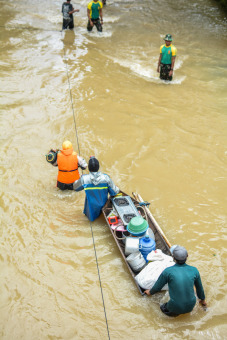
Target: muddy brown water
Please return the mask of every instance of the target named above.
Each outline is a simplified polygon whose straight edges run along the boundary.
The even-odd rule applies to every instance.
[[[75,30],[61,33],[61,3],[55,0],[34,2],[33,1],[0,1],[1,63],[1,259],[0,337],[5,340],[24,339],[109,339],[94,251],[90,224],[83,214],[84,192],[61,192],[56,189],[56,169],[45,162],[45,154],[52,147],[60,147],[65,138],[71,140],[76,150],[86,159],[95,154],[101,162],[101,170],[109,174],[117,185],[128,194],[135,191],[151,204],[150,209],[172,244],[183,244],[189,251],[188,263],[197,267],[201,275],[209,308],[205,313],[197,304],[192,313],[172,319],[164,316],[159,308],[163,293],[150,297],[141,297],[131,278],[102,216],[92,224],[110,339],[224,339],[226,335],[226,138],[226,73],[227,31],[226,18],[215,2],[202,0],[175,2],[171,0],[134,2],[130,1],[108,1],[104,11],[104,30],[102,34],[86,32],[86,1],[72,3],[81,11],[74,16]],[[156,71],[160,45],[166,32],[173,34],[177,55],[174,78],[171,84],[161,82]],[[72,108],[73,102],[78,140],[76,136]],[[70,98],[67,70],[72,94],[72,104]]]

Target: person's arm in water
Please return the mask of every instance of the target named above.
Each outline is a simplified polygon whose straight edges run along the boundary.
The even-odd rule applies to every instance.
[[[90,9],[87,9],[87,15],[91,26],[93,27],[94,25],[91,19],[90,13]]]
[[[171,69],[169,73],[169,76],[172,76],[175,62],[176,56],[173,56],[171,60]]]
[[[161,52],[159,58],[158,63],[157,72],[160,73],[160,65],[162,56]]]

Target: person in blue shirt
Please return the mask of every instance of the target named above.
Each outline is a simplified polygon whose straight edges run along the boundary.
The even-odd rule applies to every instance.
[[[88,167],[90,174],[82,175],[81,178],[73,183],[73,190],[78,191],[85,190],[86,197],[84,207],[84,213],[90,221],[94,221],[101,213],[103,207],[108,199],[108,195],[113,196],[117,195],[120,191],[118,187],[116,186],[108,175],[98,171],[99,169],[99,162],[93,155],[88,162]]]
[[[197,295],[200,300],[201,305],[205,308],[206,306],[205,296],[199,272],[197,268],[187,265],[186,262],[188,255],[187,251],[184,247],[178,246],[174,246],[170,249],[176,263],[174,266],[166,268],[159,277],[157,281],[153,287],[149,290],[145,290],[146,295],[152,295],[160,291],[166,283],[168,283],[170,299],[167,303],[161,305],[160,308],[163,313],[169,316],[177,316],[180,314],[188,313],[192,311],[196,303],[196,298],[194,290],[195,285]]]

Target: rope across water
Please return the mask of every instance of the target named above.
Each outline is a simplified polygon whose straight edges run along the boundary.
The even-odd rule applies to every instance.
[[[94,235],[91,221],[90,223],[90,226],[93,243],[94,250],[96,262],[97,269],[99,280],[100,287],[102,299],[103,306],[106,323],[107,331],[108,335],[108,339],[110,339],[110,337],[108,323],[105,305],[104,297],[103,292],[101,279],[98,261],[95,243]],[[75,130],[76,134],[78,148],[79,154],[80,156],[80,151],[78,133],[74,109],[72,97],[72,94],[70,80],[68,70],[68,63],[67,61],[68,59],[66,55],[65,48],[64,46],[64,59],[66,63],[66,70],[68,82],[70,97],[72,110],[74,121]]]
[[[110,337],[108,323],[106,311],[104,298],[101,280],[100,272],[98,262],[97,254],[95,244],[94,235],[92,225],[90,221],[90,226],[92,237],[94,250],[97,268],[100,286],[101,293],[103,306],[106,323],[107,331],[108,335],[108,339],[110,339]],[[79,156],[80,154],[80,147],[79,143],[78,132],[76,122],[74,107],[73,103],[71,87],[68,69],[68,63],[67,61],[68,59],[66,55],[65,46],[64,49],[64,59],[65,61],[67,78],[69,90],[71,105],[73,116],[77,142]],[[40,28],[28,27],[17,27],[11,26],[13,27],[8,27],[12,29],[29,30],[38,30],[54,32],[60,32],[56,30],[48,30]],[[0,27],[5,28],[7,27],[0,25]],[[60,30],[61,34],[62,36],[62,30],[61,32]]]

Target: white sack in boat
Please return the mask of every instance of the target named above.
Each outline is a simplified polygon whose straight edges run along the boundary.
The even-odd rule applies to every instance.
[[[173,261],[173,260],[172,256],[167,255],[163,253],[161,249],[157,249],[152,251],[147,255],[147,258],[148,262],[153,261],[161,261],[166,260]]]
[[[141,288],[146,289],[151,289],[154,285],[163,271],[167,268],[173,266],[175,263],[172,257],[167,255],[163,254],[161,250],[160,249],[158,253],[157,250],[148,254],[147,258],[150,262],[152,258],[152,260],[135,278],[135,279]],[[168,286],[167,284],[161,289],[164,290],[168,290]]]

